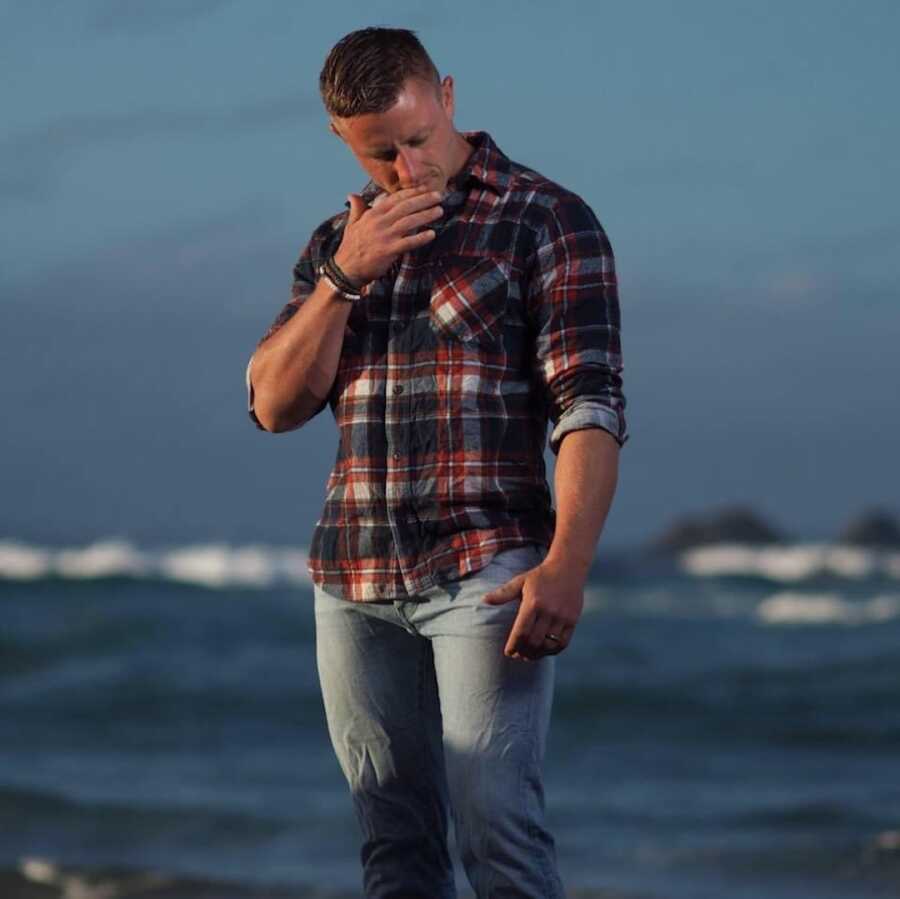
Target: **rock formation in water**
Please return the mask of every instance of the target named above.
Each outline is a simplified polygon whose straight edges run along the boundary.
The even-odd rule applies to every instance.
[[[674,553],[697,546],[718,543],[735,543],[757,545],[783,542],[785,538],[756,512],[745,505],[730,505],[700,515],[680,517],[658,537],[650,542],[650,550],[665,553]]]
[[[839,542],[856,546],[900,548],[900,524],[897,519],[884,509],[880,508],[871,508],[862,512],[848,523],[839,538]]]

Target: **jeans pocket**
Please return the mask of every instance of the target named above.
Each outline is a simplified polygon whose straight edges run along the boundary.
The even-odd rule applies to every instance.
[[[544,558],[544,550],[535,543],[524,545],[502,550],[491,559],[489,566],[494,567],[507,575],[507,579],[537,566]]]

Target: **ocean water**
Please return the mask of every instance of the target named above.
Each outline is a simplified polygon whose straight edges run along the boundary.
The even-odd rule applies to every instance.
[[[666,899],[859,899],[900,895],[900,554],[803,543],[786,547],[708,546],[667,561],[633,552],[598,560],[586,592],[586,608],[571,646],[558,660],[558,682],[545,772],[548,813],[569,895]],[[315,671],[312,599],[303,552],[269,547],[197,546],[146,548],[114,540],[85,547],[49,548],[4,541],[0,554],[0,897],[281,897],[361,895],[357,832],[348,793],[329,745]],[[469,893],[460,868],[460,896]]]

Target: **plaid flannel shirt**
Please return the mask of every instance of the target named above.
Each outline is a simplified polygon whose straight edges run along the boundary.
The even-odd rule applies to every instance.
[[[613,255],[607,236],[591,209],[578,196],[504,155],[485,131],[463,133],[475,149],[461,172],[449,183],[434,241],[399,258],[386,274],[367,286],[349,314],[338,369],[330,393],[313,415],[330,405],[340,434],[336,460],[326,485],[324,508],[314,530],[308,557],[308,573],[325,592],[350,601],[413,599],[426,588],[481,569],[501,550],[530,543],[550,546],[556,522],[543,459],[549,418],[551,451],[556,455],[564,435],[576,429],[603,427],[623,446],[627,438],[621,375],[620,317]],[[286,323],[315,288],[317,266],[340,245],[347,210],[321,223],[295,265],[292,296],[259,343]],[[370,204],[383,191],[370,181],[361,193]],[[250,375],[247,368],[249,412],[257,426]]]

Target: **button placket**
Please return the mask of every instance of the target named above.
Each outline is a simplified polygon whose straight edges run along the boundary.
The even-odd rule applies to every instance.
[[[395,425],[393,435],[388,435],[389,437],[389,445],[395,447],[391,453],[391,458],[396,461],[400,461],[404,454],[397,448],[396,431]],[[390,394],[394,397],[399,398],[395,401],[398,404],[403,401],[401,399],[405,391],[404,385],[400,383],[394,383],[390,388]],[[394,415],[395,420],[402,420],[402,415]],[[390,440],[391,436],[396,439]]]
[[[389,442],[394,448],[390,456],[396,461],[400,461],[405,454],[400,450],[408,448],[402,444],[404,443],[408,444],[408,435],[403,435],[398,441],[397,425],[394,425],[394,439]],[[392,396],[397,398],[395,401],[398,407],[403,401],[403,397],[406,392],[405,386],[400,383],[394,383],[391,388],[391,392]],[[404,421],[404,416],[396,413],[394,417],[396,421]],[[402,448],[397,448],[399,444]]]
[[[390,331],[395,335],[399,336],[404,331],[404,322],[398,319],[393,319],[390,324]],[[401,396],[404,391],[404,385],[395,382],[391,391],[394,396]],[[392,452],[391,457],[396,461],[402,460],[402,453],[396,450]],[[399,340],[394,340],[394,350],[400,350]]]
[[[399,382],[406,374],[405,368],[388,366],[386,388],[386,434],[388,457],[388,468],[395,472],[392,478],[396,491],[388,500],[388,520],[393,536],[398,559],[409,553],[415,540],[404,520],[404,509],[408,499],[409,487],[404,474],[398,471],[406,465],[410,443],[410,436],[407,423],[409,414],[408,405],[409,385]],[[401,358],[405,353],[406,309],[407,302],[401,292],[397,292],[395,280],[390,319],[387,331],[387,339],[389,347],[388,360],[395,354]],[[401,579],[406,583],[406,573],[400,570]]]

